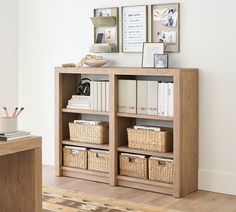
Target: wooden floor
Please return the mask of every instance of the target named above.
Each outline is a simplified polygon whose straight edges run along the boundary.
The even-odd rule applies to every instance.
[[[90,194],[94,194],[104,196],[146,204],[154,206],[162,207],[170,209],[177,209],[182,211],[199,212],[236,212],[236,196],[233,196],[216,193],[201,191],[196,192],[189,195],[181,199],[177,199],[171,196],[150,192],[122,187],[112,187],[108,185],[94,182],[71,178],[61,177],[55,177],[54,172],[54,167],[44,166],[43,169],[43,186],[50,186],[69,190],[73,190],[82,192]]]

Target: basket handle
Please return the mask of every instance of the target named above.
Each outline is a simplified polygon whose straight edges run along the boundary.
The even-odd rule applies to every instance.
[[[166,167],[166,165],[167,165],[165,161],[162,161],[158,160],[158,165],[162,167]]]
[[[131,163],[135,163],[135,159],[137,158],[132,157],[128,157],[128,162]]]

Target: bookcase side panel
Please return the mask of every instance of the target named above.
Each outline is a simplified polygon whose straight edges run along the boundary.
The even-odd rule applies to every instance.
[[[180,139],[181,137],[180,143],[181,142],[180,146],[181,150],[179,152],[179,159],[180,165],[179,169],[180,179],[179,178],[180,185],[179,196],[181,197],[197,190],[198,182],[198,70],[192,71],[185,70],[181,72],[181,94],[180,99],[181,117],[180,115],[181,121],[180,132],[181,134]]]

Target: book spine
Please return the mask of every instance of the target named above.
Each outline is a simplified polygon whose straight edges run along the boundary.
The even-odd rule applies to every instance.
[[[105,112],[106,110],[106,82],[104,81],[100,83],[102,84],[102,93],[101,98],[102,100],[101,99],[102,103],[101,111]]]
[[[147,99],[147,113],[150,115],[157,115],[158,113],[158,82],[156,81],[148,81],[147,90],[148,90],[147,94],[148,92]]]
[[[168,116],[168,83],[162,83],[164,84],[163,89],[163,114],[164,116]]]
[[[137,113],[140,114],[147,114],[147,81],[142,81],[138,80],[137,83]]]
[[[126,80],[118,80],[118,112],[124,112],[125,114],[126,110],[126,94],[127,96],[126,89],[127,91],[126,87],[127,89],[126,84],[127,86]]]
[[[109,112],[109,101],[110,91],[109,87],[110,83],[108,82],[106,82],[106,111]]]
[[[90,83],[90,93],[91,101],[90,110],[94,110],[94,83],[92,80]]]
[[[98,102],[97,107],[97,111],[102,111],[102,82],[100,81],[98,82],[97,83],[97,96]]]
[[[174,114],[174,84],[172,83],[168,83],[168,116],[173,116]]]
[[[127,90],[125,92],[127,93],[126,98],[126,112],[129,113],[136,113],[137,111],[137,81],[135,80],[127,80],[126,82],[126,86]]]
[[[93,106],[93,110],[96,111],[98,110],[98,82],[95,81],[93,82],[94,86],[93,95],[94,99]]]
[[[160,83],[159,81],[158,86],[158,114],[159,116],[163,116],[163,92],[162,94],[163,87],[163,83]]]

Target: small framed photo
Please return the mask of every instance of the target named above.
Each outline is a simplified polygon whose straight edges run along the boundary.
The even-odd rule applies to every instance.
[[[142,67],[145,68],[153,68],[154,66],[154,55],[157,54],[164,54],[164,47],[165,49],[164,43],[144,43],[143,45],[142,62]]]
[[[168,54],[155,54],[154,57],[154,67],[156,68],[160,68],[158,69],[163,68],[168,68]]]

